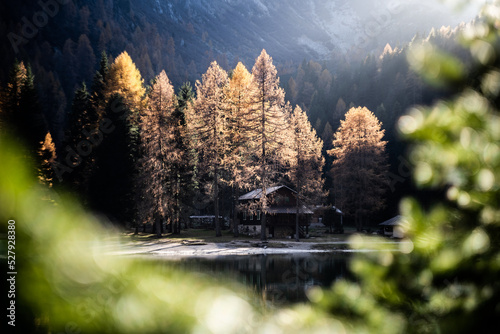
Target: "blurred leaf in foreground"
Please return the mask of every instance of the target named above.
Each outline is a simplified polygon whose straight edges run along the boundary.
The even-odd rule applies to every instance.
[[[359,283],[338,283],[317,303],[333,313],[360,326],[365,326],[372,332],[386,324],[386,332],[405,333],[464,333],[497,331],[500,314],[500,191],[499,187],[500,173],[500,75],[499,38],[500,6],[491,4],[485,8],[484,15],[476,24],[465,29],[462,40],[474,59],[473,70],[467,75],[459,61],[441,53],[430,46],[410,53],[408,59],[413,67],[434,83],[456,87],[464,87],[453,100],[437,102],[431,107],[416,107],[399,120],[399,129],[403,136],[414,143],[410,156],[414,169],[414,179],[418,186],[445,191],[446,196],[430,210],[425,210],[413,199],[403,200],[400,207],[406,222],[400,227],[408,239],[400,243],[400,252],[394,253],[382,250],[357,257],[352,266],[353,271],[359,276]],[[364,240],[358,236],[355,244],[362,244]]]

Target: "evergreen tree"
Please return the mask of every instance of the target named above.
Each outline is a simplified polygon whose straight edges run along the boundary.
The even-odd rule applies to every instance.
[[[95,73],[93,79],[91,88],[90,103],[90,109],[89,116],[94,123],[98,123],[102,117],[104,110],[106,102],[106,91],[107,83],[109,75],[109,62],[107,54],[103,50],[99,64],[99,69]]]
[[[176,112],[179,113],[185,114],[186,110],[188,109],[190,104],[193,103],[194,97],[194,93],[190,82],[185,82],[181,87],[178,94],[177,95],[177,101]],[[185,115],[181,116],[179,115],[183,121],[183,126],[185,123]]]
[[[65,136],[64,154],[65,158],[64,163],[68,164],[72,171],[63,178],[64,182],[76,193],[82,197],[86,202],[87,199],[89,182],[95,167],[95,150],[102,140],[97,132],[98,130],[97,118],[91,105],[90,95],[84,82],[81,87],[76,90],[73,101],[67,130]]]
[[[25,82],[27,73],[23,62],[19,62],[16,60],[9,72],[9,78],[6,86],[2,91],[0,103],[1,107],[0,121],[1,121],[0,125],[2,126],[1,131],[8,132],[15,135],[21,130],[18,128],[21,121],[20,107],[21,101],[21,94],[24,82]]]
[[[91,79],[94,73],[95,69],[96,58],[92,47],[88,37],[83,33],[79,38],[75,56],[76,60],[77,70],[77,82],[89,80]]]
[[[194,102],[193,110],[190,114],[190,118],[188,123],[192,128],[195,139],[194,143],[199,155],[199,160],[201,165],[210,171],[213,186],[212,189],[214,208],[216,236],[221,236],[221,231],[219,217],[219,184],[225,157],[226,133],[225,119],[227,111],[225,91],[229,81],[227,73],[214,61],[202,77],[202,82],[196,81],[196,98]]]
[[[186,119],[186,115],[192,107],[194,96],[191,84],[186,81],[181,87],[176,97],[176,104],[173,116],[175,122],[173,127],[175,142],[175,147],[179,154],[179,158],[173,163],[172,167],[177,178],[177,183],[176,190],[174,194],[175,198],[174,213],[174,232],[180,232],[182,220],[185,224],[189,218],[187,207],[192,203],[192,198],[194,191],[194,184],[193,179],[195,166],[190,146]],[[175,222],[177,222],[177,228],[175,228]]]
[[[130,112],[128,105],[119,94],[115,94],[110,97],[105,109],[103,116],[109,126],[101,144],[95,149],[96,161],[96,168],[89,185],[89,190],[92,207],[97,211],[106,215],[113,221],[122,224],[130,221],[134,215],[135,208],[133,198],[134,189],[135,165],[134,156],[132,153],[132,141],[129,122],[127,116]]]
[[[381,129],[382,125],[373,113],[366,108],[357,107],[349,110],[334,136],[333,143],[334,148],[327,153],[334,156],[332,172],[334,180],[336,202],[343,212],[355,217],[357,231],[361,231],[365,224],[365,219],[371,214],[382,207],[384,203],[383,195],[386,189],[386,174],[387,170],[385,148],[387,142],[382,140],[385,131]]]
[[[324,148],[329,151],[332,147],[331,141],[333,137],[333,131],[332,127],[328,121],[325,126],[321,135],[321,138],[324,144]]]
[[[37,90],[35,86],[34,77],[30,66],[26,66],[26,75],[21,85],[21,91],[19,103],[19,118],[16,120],[18,125],[16,126],[22,138],[24,138],[26,144],[32,155],[35,155],[40,145],[40,142],[43,142],[48,131],[48,127],[44,116],[42,112]]]

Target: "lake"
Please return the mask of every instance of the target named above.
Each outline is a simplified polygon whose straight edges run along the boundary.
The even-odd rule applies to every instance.
[[[313,286],[319,286],[327,288],[335,281],[342,278],[350,278],[350,273],[348,267],[351,255],[350,253],[336,252],[316,253],[259,255],[204,257],[187,258],[173,261],[167,260],[168,264],[180,269],[203,274],[220,279],[232,279],[246,285],[265,301],[270,304],[276,306],[308,301],[306,291]]]

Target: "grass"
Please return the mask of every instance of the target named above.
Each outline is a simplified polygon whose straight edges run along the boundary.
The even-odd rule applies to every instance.
[[[348,244],[340,244],[342,245],[336,244],[323,244],[319,243],[311,246],[311,249],[318,250],[344,250],[349,249],[349,248]]]
[[[228,243],[234,241],[251,243],[260,241],[259,237],[252,237],[240,234],[239,238],[234,238],[232,230],[222,230],[222,237],[215,237],[215,230],[196,229],[181,230],[181,234],[165,233],[159,239],[156,235],[141,232],[137,234],[130,232],[126,234],[134,241],[161,240],[166,242],[170,241],[175,242],[182,242],[188,244],[213,243]],[[306,239],[301,239],[301,242],[315,243],[315,249],[340,249],[340,245],[322,245],[323,243],[334,242],[343,242],[348,243],[348,239],[357,232],[354,228],[346,227],[344,234],[330,234],[326,233],[327,229],[325,226],[320,228],[311,228],[309,231],[310,238]],[[279,248],[283,248],[287,246],[278,241],[289,241],[292,239],[269,239],[269,244],[274,244],[267,247]],[[338,247],[336,248],[327,248],[329,247]]]
[[[233,241],[255,241],[259,239],[241,235],[237,238],[233,237],[233,232],[229,230],[222,230],[222,237],[215,237],[215,230],[193,229],[188,229],[186,230],[181,230],[181,234],[166,233],[162,234],[161,240],[177,242],[196,243],[194,242],[215,243],[227,243]],[[155,235],[148,233],[144,233],[140,232],[140,233],[136,235],[133,233],[126,233],[135,241],[145,241],[151,239],[159,239]]]
[[[283,243],[279,242],[269,242],[267,245],[268,248],[289,248],[289,246]]]

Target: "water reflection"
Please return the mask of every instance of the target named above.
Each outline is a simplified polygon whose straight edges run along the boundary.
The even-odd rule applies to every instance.
[[[306,291],[313,286],[329,287],[335,281],[341,278],[349,278],[348,263],[351,256],[347,253],[316,253],[318,254],[294,255],[259,255],[237,256],[226,256],[211,258],[190,258],[175,262],[174,266],[187,270],[206,274],[220,278],[230,278],[246,284],[258,294],[262,296],[263,300],[274,305],[279,305],[307,301]]]

